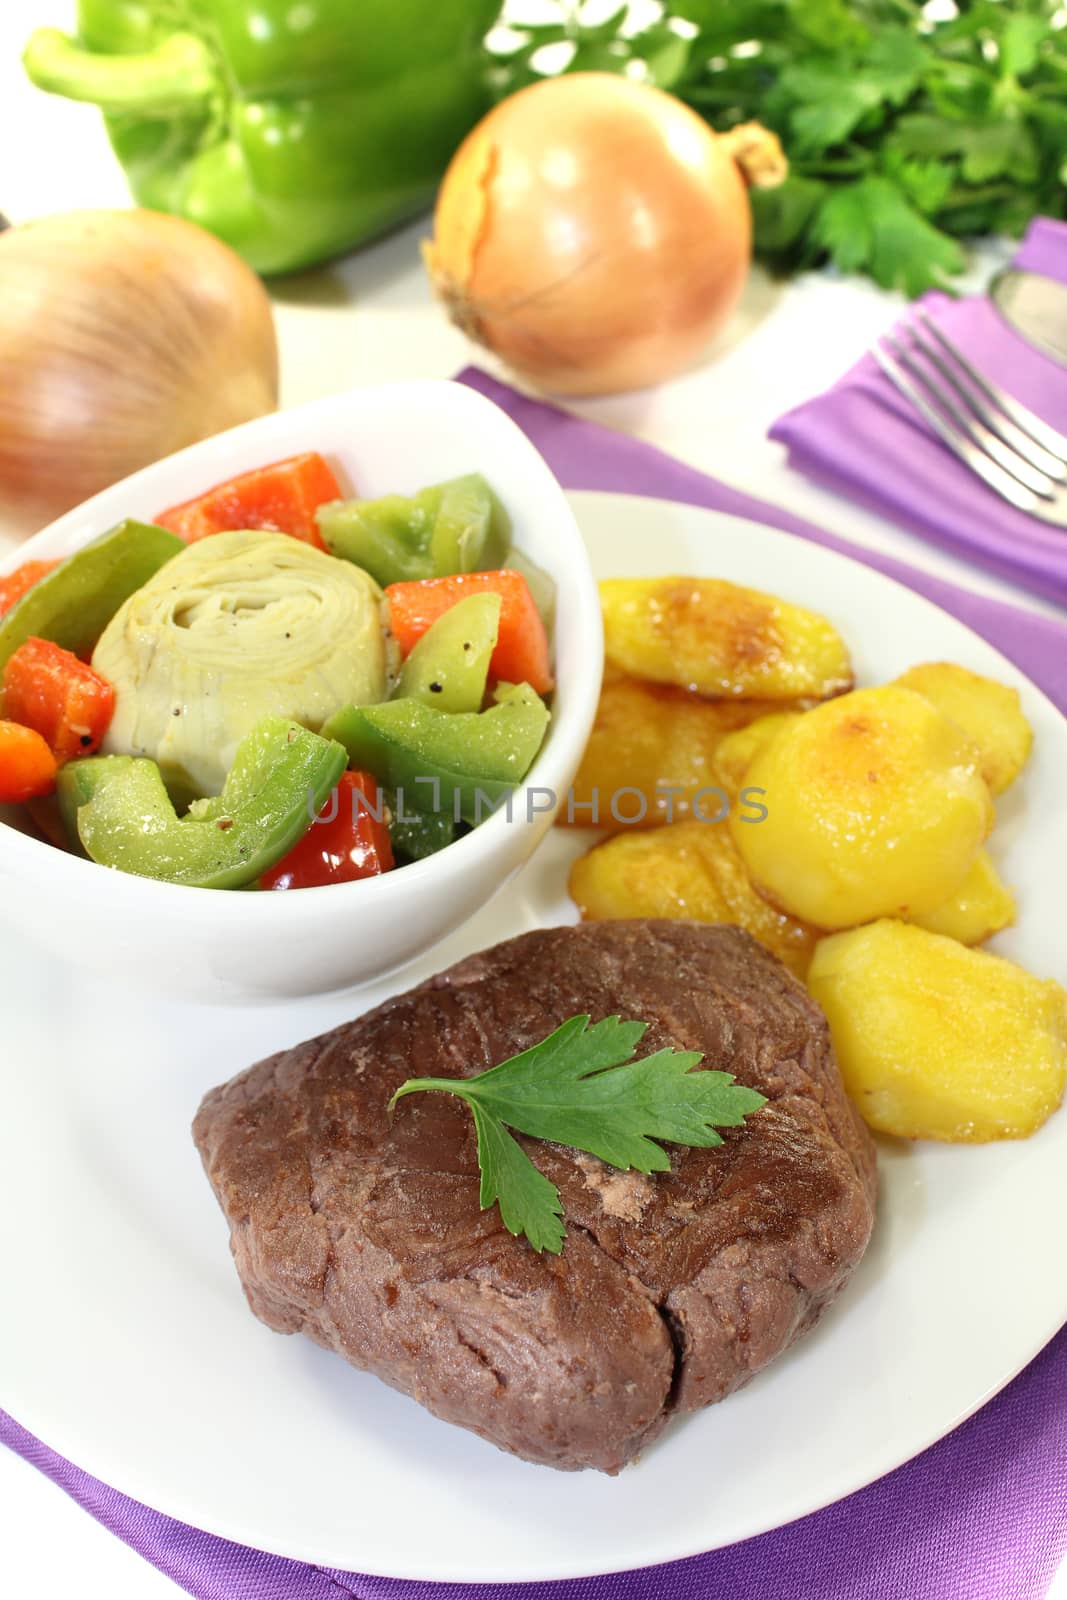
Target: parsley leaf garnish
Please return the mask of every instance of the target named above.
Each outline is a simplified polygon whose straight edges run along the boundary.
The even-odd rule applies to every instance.
[[[693,1072],[703,1053],[668,1049],[634,1060],[646,1023],[611,1017],[591,1026],[589,1014],[572,1017],[535,1046],[473,1077],[462,1079],[428,1077],[408,1079],[391,1098],[390,1109],[405,1095],[425,1091],[452,1093],[467,1102],[474,1119],[481,1176],[480,1204],[484,1210],[496,1202],[506,1229],[514,1235],[524,1234],[536,1250],[560,1253],[565,1237],[560,1196],[508,1130],[594,1154],[616,1168],[647,1173],[670,1170],[670,1156],[656,1140],[708,1149],[723,1142],[716,1127],[735,1126],[765,1103],[765,1097],[735,1082],[732,1074],[710,1070]]]
[[[894,182],[884,177],[870,176],[837,188],[824,203],[813,228],[815,240],[829,252],[844,271],[866,270],[883,288],[904,290],[908,295],[918,295],[932,283],[943,288],[948,275],[962,271],[965,257],[959,245],[932,226],[911,204]]]

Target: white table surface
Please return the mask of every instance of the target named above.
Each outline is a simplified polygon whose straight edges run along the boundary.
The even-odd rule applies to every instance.
[[[965,585],[1058,616],[1057,608],[922,543],[919,539],[789,472],[781,449],[766,440],[766,429],[777,415],[833,380],[898,312],[900,301],[865,282],[812,273],[784,287],[756,272],[731,332],[711,358],[691,373],[656,390],[576,405],[584,415],[638,435],[736,486],[781,504],[860,545],[883,551]],[[430,296],[416,246],[425,222],[339,264],[290,280],[275,291],[277,322],[282,354],[283,403],[291,404],[354,384],[401,377],[448,376],[472,358],[493,369],[446,320]],[[26,84],[17,60],[25,36],[36,23],[68,24],[71,0],[20,0],[0,9],[0,208],[14,222],[52,211],[129,203],[124,183],[94,111],[44,96]],[[14,1455],[0,1451],[0,1591],[45,1600],[166,1600],[180,1591],[75,1506],[64,1494]],[[979,284],[1004,251],[993,248],[975,264]],[[1049,1594],[1067,1600],[1067,1566]],[[0,552],[10,547],[12,535],[0,519]]]

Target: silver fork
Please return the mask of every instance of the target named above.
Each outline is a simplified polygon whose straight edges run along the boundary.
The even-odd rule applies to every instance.
[[[1026,513],[1058,526],[1067,527],[1067,438],[979,370],[945,332],[919,307],[904,325],[909,343],[889,332],[871,351],[884,373],[949,448],[997,494]]]

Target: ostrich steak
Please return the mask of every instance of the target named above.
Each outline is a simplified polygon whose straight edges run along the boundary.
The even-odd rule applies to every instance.
[[[260,1062],[205,1097],[194,1123],[194,1139],[231,1230],[231,1249],[252,1310],[280,1333],[301,1331],[455,1423],[534,1463],[618,1472],[671,1417],[708,1405],[740,1387],[815,1322],[857,1266],[872,1229],[875,1187],[874,1147],[845,1096],[822,1012],[780,962],[737,927],[635,919],[534,931],[478,954],[331,1032]],[[568,1018],[584,1012],[647,1021],[640,1055],[666,1047],[703,1051],[705,1066],[729,1071],[769,1100],[713,1149],[671,1148],[671,1170],[645,1177],[541,1140],[520,1141],[562,1195],[568,1236],[561,1255],[540,1254],[504,1229],[496,1207],[481,1211],[475,1136],[469,1110],[453,1095],[416,1094],[387,1111],[392,1092],[410,1075],[471,1076],[537,1043]]]

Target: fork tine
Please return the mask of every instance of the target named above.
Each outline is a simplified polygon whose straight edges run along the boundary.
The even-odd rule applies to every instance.
[[[885,334],[885,341],[899,362],[926,391],[935,398],[939,406],[968,438],[976,449],[987,456],[1026,487],[1045,498],[1050,498],[1054,487],[1053,481],[1021,458],[1016,452],[961,410],[934,376],[922,367],[892,334]]]
[[[1036,442],[1060,460],[1067,463],[1067,437],[975,368],[959,347],[929,316],[923,308],[917,306],[914,313],[929,334],[933,336],[993,405],[997,407]]]
[[[934,407],[929,403],[889,353],[876,343],[872,348],[872,355],[891,382],[912,405],[952,452],[1004,499],[1024,511],[1032,513],[1040,508],[1040,499],[981,452]]]
[[[983,428],[994,435],[1036,469],[1055,482],[1067,481],[1067,464],[1033,439],[1031,435],[1016,424],[1006,412],[998,411],[992,403],[988,404],[983,400],[983,390],[970,382],[961,366],[954,367],[925,336],[917,324],[918,315],[916,321],[905,320],[903,325],[915,346],[951,387],[978,420]],[[928,325],[929,319],[923,317],[923,324]]]

